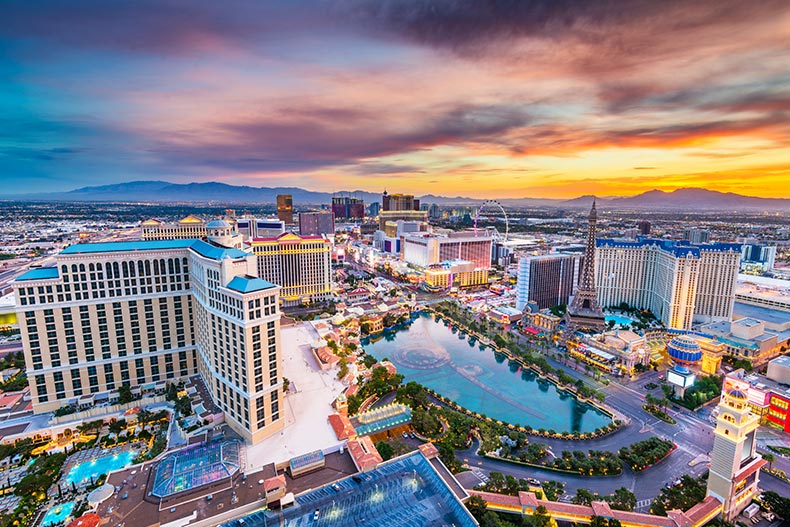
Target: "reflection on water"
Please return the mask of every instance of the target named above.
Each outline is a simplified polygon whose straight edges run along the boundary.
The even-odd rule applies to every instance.
[[[589,432],[608,424],[611,420],[595,408],[580,402],[573,396],[515,362],[507,360],[505,354],[495,353],[483,345],[475,346],[471,338],[465,340],[460,337],[462,332],[455,333],[442,322],[437,322],[424,313],[407,329],[385,335],[382,339],[365,345],[366,351],[378,359],[389,358],[408,381],[416,381],[455,401],[463,407],[499,420],[535,428],[553,429],[559,432]]]

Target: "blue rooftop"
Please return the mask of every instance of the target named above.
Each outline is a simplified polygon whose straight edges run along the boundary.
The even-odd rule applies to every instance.
[[[233,259],[246,257],[250,255],[240,250],[218,247],[197,239],[184,239],[178,240],[133,241],[129,242],[111,242],[80,244],[71,245],[63,250],[60,254],[69,255],[114,252],[126,252],[190,248],[202,256],[210,259],[219,260],[228,257]]]
[[[182,240],[131,241],[129,242],[112,242],[92,243],[78,244],[72,245],[64,249],[60,254],[68,255],[110,252],[121,252],[172,249],[185,248],[189,247],[198,240],[194,239],[184,239]]]
[[[227,284],[226,288],[243,293],[247,293],[264,290],[276,287],[274,284],[256,277],[244,276],[236,276]]]
[[[250,253],[246,253],[238,249],[217,247],[201,240],[191,240],[190,248],[202,256],[210,259],[219,260],[230,257],[231,259],[242,258],[250,256]]]
[[[732,243],[711,243],[696,245],[692,245],[686,241],[671,240],[670,239],[646,238],[640,238],[636,241],[602,238],[596,240],[596,247],[634,248],[654,246],[673,254],[678,258],[687,256],[690,254],[694,257],[699,257],[701,251],[730,252],[728,251],[741,252],[741,245]]]
[[[59,277],[59,273],[57,267],[44,267],[40,268],[35,268],[28,271],[20,276],[16,278],[16,281],[35,280],[50,279],[54,279]]]

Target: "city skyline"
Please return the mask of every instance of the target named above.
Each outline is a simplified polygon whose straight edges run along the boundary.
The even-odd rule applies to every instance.
[[[184,11],[175,3],[10,3],[0,24],[0,69],[6,73],[0,91],[6,132],[0,140],[0,168],[7,193],[54,191],[135,180],[212,181],[255,186],[295,186],[328,192],[355,189],[475,197],[525,197],[571,198],[585,194],[613,196],[693,186],[762,197],[790,197],[788,161],[790,80],[786,74],[789,8],[782,1],[749,5],[737,2],[660,3],[636,1],[622,3],[542,2],[521,3],[411,2],[403,0],[383,4],[360,1],[331,5],[306,1],[285,6],[239,4],[232,10],[194,2]]]

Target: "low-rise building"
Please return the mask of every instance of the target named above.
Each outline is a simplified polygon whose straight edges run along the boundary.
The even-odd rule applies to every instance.
[[[586,338],[577,345],[570,345],[569,350],[572,355],[605,371],[629,375],[635,372],[637,366],[648,366],[650,362],[650,353],[644,337],[631,331],[623,330],[615,330]]]
[[[771,360],[768,364],[766,375],[768,378],[779,383],[790,385],[790,356],[784,355]]]
[[[726,354],[749,360],[755,365],[760,365],[777,356],[787,348],[790,332],[776,332],[767,330],[764,322],[751,318],[743,318],[730,322],[716,322],[699,326],[699,332],[724,344]]]

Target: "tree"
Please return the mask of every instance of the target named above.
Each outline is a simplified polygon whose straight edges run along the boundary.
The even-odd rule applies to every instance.
[[[119,398],[118,400],[119,404],[126,404],[132,402],[134,399],[131,389],[130,384],[125,383],[120,386],[118,391],[119,393]]]
[[[175,405],[175,409],[179,415],[188,416],[192,414],[192,408],[190,399],[186,394],[176,401]]]
[[[535,514],[531,517],[533,527],[548,527],[552,526],[553,522],[553,518],[549,515],[545,506],[539,505],[535,510]]]
[[[572,503],[579,505],[585,505],[589,506],[595,499],[595,497],[589,490],[582,488],[578,488],[575,496],[571,498]]]
[[[378,451],[381,456],[383,461],[387,461],[393,457],[394,451],[393,447],[389,443],[385,441],[381,441],[375,445]]]
[[[766,452],[761,454],[763,459],[765,460],[768,465],[768,471],[770,472],[772,468],[772,464],[775,460],[775,456],[771,453]]]
[[[601,516],[593,515],[590,520],[590,527],[609,527],[609,522],[606,518]]]
[[[168,401],[175,402],[178,398],[178,390],[176,385],[172,383],[168,383],[166,391],[166,400]]]
[[[608,501],[612,509],[627,511],[633,511],[636,506],[636,495],[624,486],[620,488],[616,489],[611,497]]]
[[[126,429],[127,425],[127,421],[124,419],[120,419],[110,423],[108,427],[109,431],[117,435],[122,431]]]
[[[137,415],[137,419],[143,430],[145,430],[147,425],[152,421],[153,416],[152,412],[144,408],[139,411]]]
[[[480,522],[487,512],[487,507],[485,502],[480,496],[474,495],[468,499],[466,503],[466,507],[473,516]]]
[[[764,494],[764,501],[767,507],[777,515],[785,520],[790,519],[790,498],[784,497],[773,491],[766,491]]]

